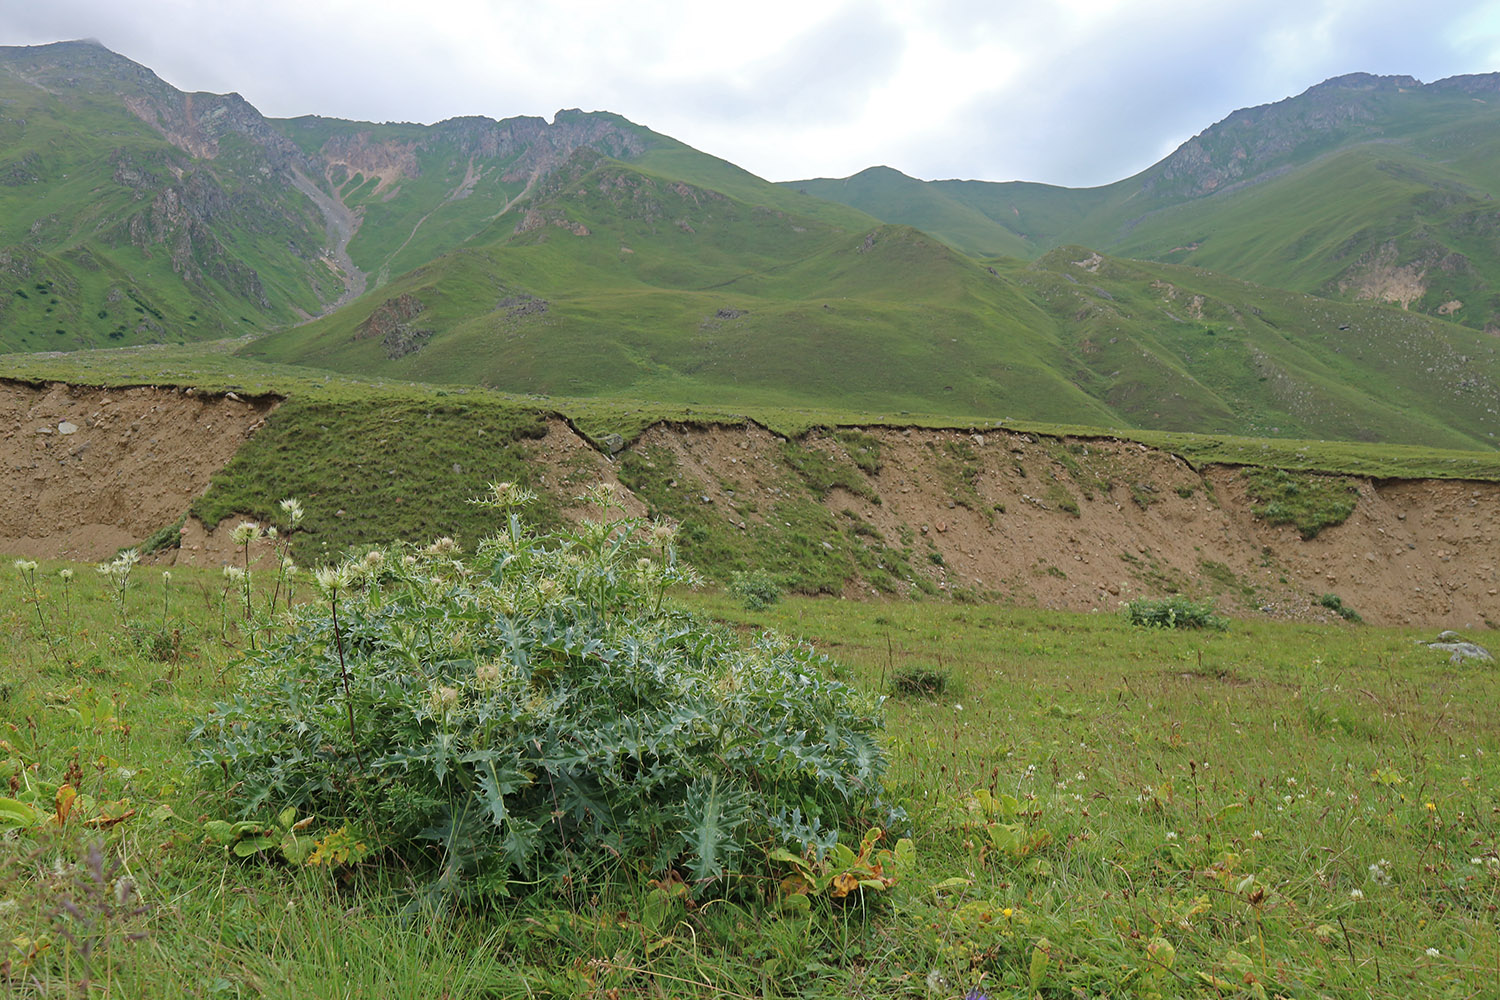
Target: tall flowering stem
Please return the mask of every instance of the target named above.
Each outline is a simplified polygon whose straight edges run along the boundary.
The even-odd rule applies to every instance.
[[[278,574],[270,601],[270,611],[274,614],[277,601],[284,582],[287,588],[287,606],[290,610],[292,602],[292,589],[289,575],[294,569],[290,561],[291,533],[297,529],[304,515],[304,511],[299,501],[295,498],[287,498],[279,501],[279,506],[286,518],[286,524],[281,534],[281,540],[277,547]]]
[[[346,701],[346,711],[352,748],[357,766],[362,772],[364,768],[360,752],[355,722],[349,673],[345,659],[337,613],[338,593],[349,586],[349,573],[346,567],[333,568],[325,567],[316,573],[316,582],[330,603],[335,644],[340,666],[342,684]]]
[[[14,566],[26,583],[30,592],[30,599],[35,609],[41,631],[48,646],[49,652],[54,662],[61,666],[53,637],[43,614],[40,604],[39,594],[36,587],[35,578],[37,562],[29,560],[19,559],[15,561]]]
[[[249,634],[251,650],[256,648],[255,626],[252,619],[251,596],[251,575],[249,563],[249,546],[263,535],[261,527],[253,522],[246,521],[238,525],[231,534],[232,541],[242,549],[243,573],[241,581],[245,619]]]

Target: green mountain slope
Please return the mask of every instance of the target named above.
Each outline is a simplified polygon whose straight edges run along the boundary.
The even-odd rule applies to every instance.
[[[237,95],[183,94],[143,68],[90,42],[0,50],[0,347],[28,352],[259,334],[239,350],[248,358],[389,379],[492,386],[509,392],[751,410],[776,408],[1043,421],[1079,425],[1494,448],[1497,339],[1419,310],[1483,327],[1495,244],[1485,200],[1495,175],[1486,77],[1425,86],[1389,78],[1341,78],[1282,104],[1235,114],[1138,177],[1085,192],[1034,184],[924,183],[880,167],[848,180],[778,185],[607,112],[560,111],[553,120],[464,118],[427,125],[265,118]],[[1233,272],[1104,257],[1078,243]],[[1296,293],[1378,301],[1340,303]]]
[[[1012,284],[918,231],[903,227],[845,228],[816,217],[792,214],[581,152],[537,188],[518,223],[498,219],[491,243],[462,249],[392,281],[379,293],[312,325],[268,336],[244,349],[250,357],[435,382],[478,382],[511,391],[587,395],[637,395],[664,401],[734,405],[839,405],[858,409],[997,414],[1046,411],[1054,419],[1111,420],[1112,414],[1060,375],[1062,356],[1051,321]]]
[[[1036,257],[1061,244],[1083,244],[1124,255],[1211,267],[1257,283],[1348,300],[1386,301],[1483,330],[1500,330],[1500,210],[1491,199],[1500,186],[1500,74],[1452,78],[1425,85],[1413,79],[1355,74],[1325,82],[1283,102],[1235,112],[1137,176],[1101,188],[1074,190],[1038,184],[914,180],[877,168],[844,180],[789,181],[788,187],[850,204],[886,220],[921,226],[969,253],[984,253],[1003,239],[987,227],[998,226],[1024,242],[1016,255]]]
[[[1416,315],[1264,288],[1198,269],[1106,258],[1082,248],[1063,248],[1030,265],[997,259],[986,267],[910,227],[847,228],[745,201],[582,151],[533,189],[518,223],[498,220],[486,239],[393,280],[387,288],[321,321],[258,340],[241,353],[261,360],[324,367],[362,375],[445,383],[479,383],[512,392],[643,398],[678,404],[801,406],[1044,419],[1109,426],[1492,447],[1500,389],[1495,348],[1482,334]]]

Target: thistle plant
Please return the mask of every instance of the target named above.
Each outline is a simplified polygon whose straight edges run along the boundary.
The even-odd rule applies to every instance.
[[[74,571],[70,568],[63,568],[58,571],[58,576],[63,588],[65,607],[65,618],[71,619],[71,610],[70,593],[71,583],[74,577]]]
[[[273,615],[283,586],[287,589],[286,607],[290,608],[292,599],[292,578],[296,568],[290,557],[291,536],[298,528],[304,516],[304,510],[297,498],[287,498],[280,501],[279,507],[284,517],[284,523],[279,532],[274,525],[269,528],[266,535],[273,540],[277,562],[277,576],[269,604],[269,610]]]
[[[133,548],[120,551],[115,559],[107,563],[100,562],[95,569],[105,580],[112,593],[117,619],[123,621],[125,617],[125,600],[131,574],[134,567],[139,561],[139,551]]]
[[[668,529],[620,513],[618,499],[598,491],[601,520],[545,533],[532,532],[521,517],[527,491],[499,482],[479,501],[503,514],[502,527],[465,560],[448,539],[420,548],[405,546],[316,574],[324,600],[297,607],[288,630],[246,655],[243,687],[194,729],[195,763],[208,780],[224,782],[230,807],[247,819],[290,808],[354,830],[401,863],[433,874],[433,888],[483,899],[546,885],[575,885],[621,866],[632,872],[680,871],[705,891],[734,892],[747,876],[772,876],[771,849],[826,850],[841,830],[862,832],[900,819],[879,801],[885,756],[877,740],[880,705],[830,677],[829,665],[810,648],[769,634],[752,642],[669,607],[662,594],[697,577],[677,560]]]
[[[242,549],[242,572],[239,578],[243,601],[244,617],[249,634],[251,648],[255,649],[256,641],[251,602],[251,575],[249,555],[249,546],[263,536],[263,529],[255,522],[245,521],[236,526],[231,533],[231,540]]]
[[[337,613],[339,592],[349,588],[350,574],[346,567],[336,569],[326,568],[316,574],[316,583],[329,603],[331,621],[335,648],[337,653],[352,747],[355,755],[355,762],[363,769],[363,763],[360,759],[349,673],[344,653],[342,636],[340,632]]]
[[[43,613],[35,579],[38,565],[34,560],[18,559],[13,564],[28,588],[30,602],[34,607],[42,634],[48,646],[49,654],[55,663],[61,665],[53,636]]]

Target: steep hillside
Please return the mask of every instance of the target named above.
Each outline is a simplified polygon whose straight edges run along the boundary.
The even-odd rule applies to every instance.
[[[1023,241],[1024,255],[1037,256],[1061,244],[1082,243],[1115,253],[1210,267],[1256,283],[1350,300],[1372,299],[1452,319],[1479,330],[1493,329],[1500,314],[1500,212],[1491,199],[1500,182],[1500,74],[1456,77],[1425,85],[1411,78],[1353,74],[1324,82],[1282,102],[1234,112],[1140,174],[1102,188],[1073,190],[1038,184],[959,181],[921,182],[878,168],[845,180],[797,181],[789,187],[856,206],[885,220],[920,225],[970,253],[1013,253],[995,226]]]
[[[869,410],[1048,414],[1042,419],[1111,421],[1114,415],[1067,381],[1052,322],[1011,283],[914,229],[881,226],[851,231],[813,216],[794,215],[583,152],[538,184],[518,221],[498,220],[489,238],[395,279],[379,293],[315,324],[266,337],[243,350],[248,357],[433,382],[476,382],[515,392],[624,396],[725,405],[827,405]]]
[[[863,211],[764,180],[610,113],[559,112],[554,120],[459,118],[432,125],[267,119],[237,95],[183,94],[144,68],[89,42],[0,50],[0,350],[43,351],[267,334],[243,348],[244,357],[375,377],[488,386],[511,392],[754,410],[775,407],[1033,421],[1103,427],[1332,438],[1466,448],[1495,446],[1495,339],[1454,325],[1485,326],[1499,215],[1475,205],[1495,173],[1485,99],[1497,80],[1471,77],[1425,86],[1397,78],[1343,77],[1281,104],[1234,114],[1137,178],[1082,193],[1038,185],[926,184],[882,168],[836,184],[837,195],[934,231],[984,258],[970,256],[908,224],[883,224]],[[1194,261],[1291,289],[1368,302],[1352,309],[1242,281],[1104,258],[1083,246],[1120,245],[1139,257]],[[1060,235],[1078,231],[1099,239],[1041,255]],[[1444,318],[1399,317],[1390,302]]]
[[[1392,309],[1347,304],[1258,286],[1201,269],[1107,257],[1083,248],[1065,246],[1029,266],[1005,268],[1057,323],[1078,384],[1133,426],[1218,431],[1270,437],[1312,437],[1365,441],[1421,441],[1437,447],[1493,448],[1500,428],[1500,345],[1494,338],[1459,326]]]
[[[433,126],[369,124],[317,118],[272,122],[238,96],[179,92],[147,69],[92,42],[72,42],[0,50],[0,273],[9,287],[0,303],[0,348],[11,350],[56,350],[107,344],[179,342],[255,332],[321,313],[352,299],[393,272],[409,269],[457,246],[500,214],[534,181],[584,145],[620,157],[637,157],[656,145],[680,145],[613,115],[561,111],[551,125],[539,118],[450,120]]]

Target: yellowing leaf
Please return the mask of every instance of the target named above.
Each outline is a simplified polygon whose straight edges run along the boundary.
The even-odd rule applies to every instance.
[[[55,815],[56,823],[60,826],[64,825],[71,811],[74,801],[77,797],[77,791],[69,784],[64,784],[58,788],[55,798]]]
[[[859,887],[859,880],[847,871],[834,877],[830,893],[833,898],[841,898],[845,897]]]

